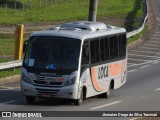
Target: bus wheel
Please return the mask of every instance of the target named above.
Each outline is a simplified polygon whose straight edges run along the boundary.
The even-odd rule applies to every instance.
[[[83,90],[82,88],[80,98],[76,100],[74,100],[74,104],[77,105],[81,105],[83,101]]]
[[[111,87],[109,87],[108,91],[104,93],[97,95],[98,98],[109,98],[111,89]]]
[[[26,96],[26,100],[28,104],[33,104],[35,101],[35,97],[31,96]]]
[[[111,87],[110,85],[108,91],[102,94],[103,98],[109,98],[111,89]]]

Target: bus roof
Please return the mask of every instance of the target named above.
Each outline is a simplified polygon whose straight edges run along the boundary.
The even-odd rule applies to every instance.
[[[31,37],[34,36],[52,36],[65,37],[79,39],[81,40],[86,39],[102,36],[110,35],[115,34],[121,33],[125,33],[127,31],[124,28],[112,26],[107,26],[103,23],[97,22],[81,21],[83,22],[75,22],[65,23],[63,24],[59,27],[53,28],[49,30],[36,32],[32,33]]]

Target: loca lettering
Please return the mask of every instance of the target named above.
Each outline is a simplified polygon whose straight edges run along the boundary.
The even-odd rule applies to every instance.
[[[102,79],[103,78],[108,77],[108,66],[106,67],[107,66],[103,66],[99,68],[98,75],[98,79]]]

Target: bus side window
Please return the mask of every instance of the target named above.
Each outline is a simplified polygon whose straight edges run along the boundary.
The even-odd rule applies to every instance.
[[[122,44],[122,35],[120,35],[118,36],[119,48],[119,58],[122,58],[123,57]]]
[[[105,60],[109,61],[109,55],[110,57],[109,48],[109,38],[107,36],[105,39]]]
[[[88,41],[85,41],[83,45],[82,54],[82,65],[90,64],[89,63],[89,45]]]
[[[101,61],[108,61],[109,59],[109,44],[108,37],[103,37],[101,38],[100,39],[100,49],[101,57]]]
[[[99,39],[96,39],[95,42],[95,51],[96,55],[95,58],[96,56],[95,60],[96,58],[96,63],[99,63],[100,61],[100,47],[99,43],[100,45]]]
[[[118,59],[118,50],[119,52],[118,43],[117,36],[116,36],[112,39],[114,39],[114,59]]]
[[[94,64],[92,63],[96,63],[100,62],[100,50],[99,39],[93,39],[95,40],[91,40],[90,43],[91,57],[91,63]]]
[[[125,35],[121,35],[118,37],[119,45],[119,57],[122,57],[120,58],[125,57],[126,53],[126,36]]]
[[[23,44],[23,54],[25,51],[29,40],[25,40]]]
[[[114,38],[113,37],[109,37],[109,41],[110,51],[110,60],[113,60],[114,58]]]
[[[100,38],[100,46],[101,56],[100,54],[101,58],[101,61],[105,61],[105,38]]]
[[[127,44],[126,34],[124,34],[122,35],[122,39],[123,51],[123,55],[125,58],[126,54],[126,50]]]
[[[91,57],[91,63],[95,63],[96,62],[95,57],[95,42],[94,41],[90,41],[90,45]]]

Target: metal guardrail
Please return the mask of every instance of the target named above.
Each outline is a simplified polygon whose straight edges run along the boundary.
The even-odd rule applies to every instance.
[[[143,5],[144,11],[142,19],[142,24],[141,25],[137,30],[127,33],[127,38],[131,37],[138,34],[144,29],[145,25],[146,21],[147,23],[148,15],[149,1],[150,0],[143,0],[144,7]]]
[[[10,62],[0,63],[0,70],[4,70],[9,69],[21,67],[22,63],[22,61],[14,61]]]
[[[131,32],[127,33],[127,38],[131,37],[138,34],[144,29],[145,25],[145,23],[146,23],[148,18],[148,14],[149,0],[145,0],[143,1],[144,3],[144,8],[145,8],[142,20],[143,21],[140,27],[138,27],[140,28],[136,30]],[[9,69],[21,67],[22,63],[22,61],[11,61],[13,62],[0,63],[0,70],[4,70]]]

